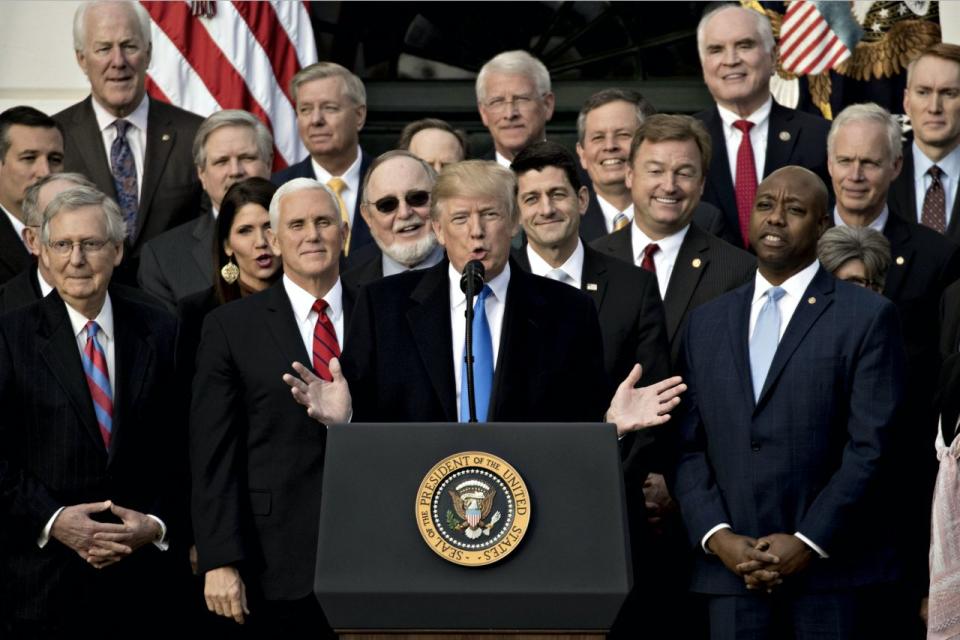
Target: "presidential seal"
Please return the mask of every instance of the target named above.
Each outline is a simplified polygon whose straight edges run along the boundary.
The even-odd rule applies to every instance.
[[[418,528],[426,544],[436,553],[448,561],[465,566],[481,566],[499,561],[515,550],[526,533],[530,519],[530,498],[525,484],[515,469],[502,459],[485,452],[470,451],[455,454],[438,462],[426,475],[420,485],[416,501],[416,516]]]

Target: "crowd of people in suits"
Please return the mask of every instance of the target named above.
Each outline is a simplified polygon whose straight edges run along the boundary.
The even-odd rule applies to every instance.
[[[395,150],[371,158],[359,144],[367,113],[364,83],[338,63],[320,62],[300,70],[289,87],[307,157],[274,175],[271,131],[245,110],[225,110],[203,118],[147,96],[144,83],[151,52],[149,20],[139,3],[92,2],[77,8],[73,37],[78,63],[90,81],[91,96],[51,117],[27,105],[0,113],[0,392],[0,637],[57,638],[71,633],[168,635],[184,627],[252,637],[333,633],[312,593],[327,424],[354,422],[468,421],[464,311],[474,304],[472,365],[478,421],[609,422],[617,425],[635,585],[610,633],[615,636],[665,638],[948,638],[960,635],[960,499],[958,417],[960,390],[960,46],[938,43],[910,62],[903,104],[913,132],[905,144],[898,121],[877,104],[850,104],[831,121],[777,104],[768,91],[778,54],[768,18],[735,4],[708,11],[696,31],[704,79],[716,106],[694,116],[661,114],[638,92],[619,87],[598,91],[582,105],[575,153],[546,136],[555,100],[546,66],[524,51],[503,52],[486,63],[475,80],[479,115],[495,146],[488,158],[469,159],[466,134],[433,117],[408,124]],[[470,261],[482,262],[486,282],[475,303],[460,290],[461,275]]]

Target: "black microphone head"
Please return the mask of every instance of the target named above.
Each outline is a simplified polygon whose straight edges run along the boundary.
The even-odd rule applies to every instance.
[[[469,285],[472,292],[479,292],[482,288],[484,283],[485,269],[483,263],[479,260],[472,260],[465,265],[460,282],[461,290],[466,294]]]

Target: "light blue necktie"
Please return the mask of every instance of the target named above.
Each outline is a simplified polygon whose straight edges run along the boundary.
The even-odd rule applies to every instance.
[[[759,313],[749,347],[751,372],[755,401],[758,400],[778,346],[780,330],[780,314],[777,302],[786,292],[780,287],[773,287],[766,292],[766,299]]]
[[[494,369],[493,360],[492,338],[485,310],[485,300],[491,293],[490,287],[485,285],[475,302],[472,330],[474,365],[474,381],[477,422],[486,422],[492,387]],[[464,359],[461,369],[460,422],[469,422],[469,400],[467,380],[467,365]]]

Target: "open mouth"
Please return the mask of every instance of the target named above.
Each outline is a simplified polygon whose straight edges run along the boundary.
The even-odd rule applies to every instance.
[[[680,199],[676,198],[658,197],[654,197],[655,201],[661,204],[668,205],[675,205],[679,203]]]
[[[772,233],[768,233],[760,236],[760,242],[765,245],[775,247],[777,247],[785,245],[785,240],[780,236]]]
[[[262,254],[256,258],[255,261],[258,267],[263,268],[268,268],[272,266],[273,262],[274,256],[270,254]]]
[[[414,235],[424,226],[421,222],[420,224],[410,224],[404,225],[393,231],[397,235]]]
[[[601,161],[600,165],[606,168],[617,168],[622,166],[625,164],[625,160],[620,158],[609,158]]]

